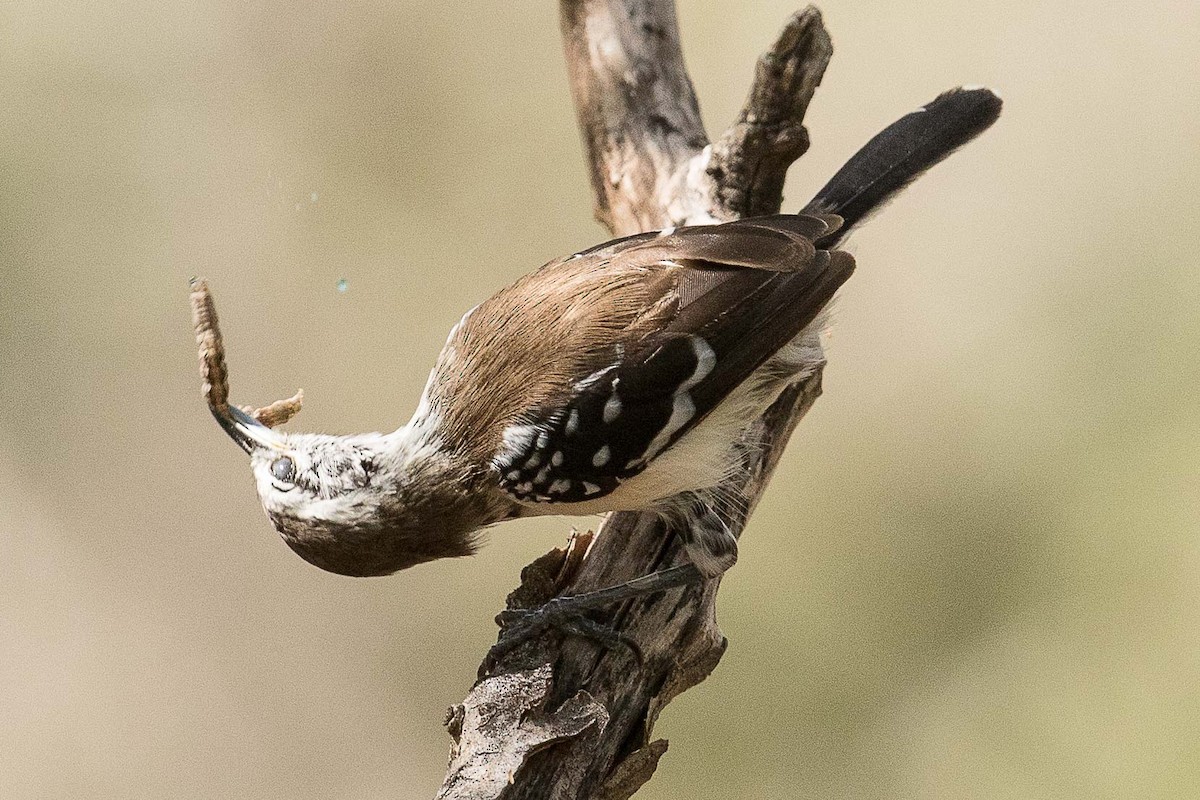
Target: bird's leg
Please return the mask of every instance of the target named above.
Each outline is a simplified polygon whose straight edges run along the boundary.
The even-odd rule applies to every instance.
[[[679,532],[689,558],[705,578],[714,578],[724,573],[736,563],[738,552],[736,538],[720,514],[714,510],[712,497],[704,493],[689,492],[682,496],[674,511],[668,511],[668,519],[674,518],[679,520],[674,527]]]
[[[641,661],[641,652],[631,639],[610,627],[585,616],[585,612],[631,599],[701,582],[720,575],[736,561],[736,540],[718,514],[706,503],[694,496],[687,497],[690,512],[677,527],[692,563],[670,567],[612,586],[581,594],[553,598],[540,607],[531,609],[508,609],[496,617],[503,633],[484,661],[488,668],[517,647],[551,629],[590,639],[608,647],[625,646]]]

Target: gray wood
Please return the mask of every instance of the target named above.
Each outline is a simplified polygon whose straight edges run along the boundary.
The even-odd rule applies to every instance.
[[[587,151],[597,217],[614,235],[778,212],[786,168],[808,148],[803,114],[833,52],[818,11],[813,6],[793,16],[771,49],[759,61],[749,98],[735,123],[710,148],[681,52],[674,3],[669,0],[560,0],[562,31],[571,89]],[[714,616],[719,580],[627,603],[614,617],[617,629],[637,642],[645,658],[640,664],[626,649],[603,650],[583,640],[550,635],[505,655],[450,713],[447,724],[454,742],[449,768],[438,799],[625,800],[650,779],[667,745],[651,736],[658,714],[674,697],[708,677],[727,647]],[[603,588],[686,560],[679,540],[652,514],[611,514],[595,537],[577,537],[566,549],[547,554],[522,571],[522,584],[509,599],[510,607],[530,607],[555,596]],[[748,477],[731,487],[743,500],[746,511],[725,521],[738,536],[767,483],[793,429],[820,394],[820,372],[787,392],[749,432],[743,444]]]

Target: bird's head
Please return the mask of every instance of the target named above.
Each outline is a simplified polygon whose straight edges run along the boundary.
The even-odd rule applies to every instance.
[[[249,455],[256,486],[264,511],[287,544],[305,560],[327,571],[350,576],[381,576],[436,558],[466,555],[474,551],[471,512],[453,501],[462,490],[455,485],[448,494],[439,490],[438,464],[446,459],[434,448],[414,440],[406,427],[394,433],[345,436],[286,433],[269,428],[231,405],[227,414],[214,414],[231,438]]]

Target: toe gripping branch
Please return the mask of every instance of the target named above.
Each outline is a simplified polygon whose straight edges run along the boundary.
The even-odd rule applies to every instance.
[[[496,620],[501,629],[497,642],[489,651],[480,667],[479,678],[492,673],[504,658],[524,645],[540,640],[545,634],[553,632],[581,637],[608,649],[624,648],[641,664],[643,660],[642,650],[632,638],[610,625],[590,617],[587,613],[628,600],[703,581],[703,574],[690,563],[670,567],[609,587],[576,595],[556,596],[574,577],[594,536],[591,532],[574,535],[565,549],[555,549],[522,570],[522,585],[509,596],[506,609],[497,616]]]

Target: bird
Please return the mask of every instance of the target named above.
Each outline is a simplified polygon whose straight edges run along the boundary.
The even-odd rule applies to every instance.
[[[1000,115],[1002,100],[985,88],[956,88],[891,124],[859,150],[799,212],[669,228],[615,239],[546,263],[467,312],[450,332],[409,422],[391,433],[344,435],[289,433],[266,427],[232,405],[212,410],[220,425],[249,456],[259,498],[268,518],[291,549],[320,569],[349,576],[382,576],[433,560],[472,554],[479,548],[483,531],[502,521],[540,515],[582,515],[644,509],[688,523],[678,527],[689,562],[664,579],[633,581],[635,593],[722,575],[737,559],[737,540],[722,520],[723,485],[740,467],[737,441],[783,391],[825,364],[820,338],[832,297],[855,270],[855,258],[839,247],[850,232],[916,178],[991,126]]]

